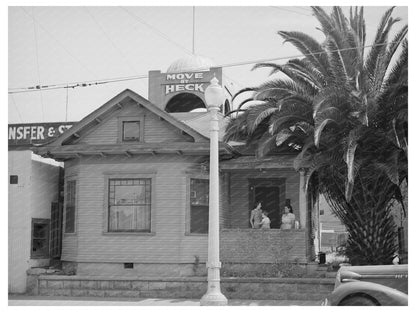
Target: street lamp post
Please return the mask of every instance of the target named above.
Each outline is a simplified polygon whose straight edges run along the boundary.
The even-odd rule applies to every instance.
[[[219,259],[219,174],[218,165],[219,161],[218,140],[218,135],[219,129],[217,112],[219,111],[219,106],[224,102],[224,92],[222,88],[218,83],[218,80],[214,77],[205,91],[205,98],[211,118],[210,125],[210,162],[209,207],[209,220],[208,243],[208,258],[207,263],[208,275],[207,280],[208,282],[207,291],[200,301],[200,305],[206,306],[221,305],[227,305],[227,298],[221,293],[220,284],[220,273],[221,263]]]

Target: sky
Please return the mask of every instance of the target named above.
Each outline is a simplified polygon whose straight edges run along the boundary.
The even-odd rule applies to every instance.
[[[163,72],[177,59],[191,54],[193,47],[193,6],[91,6],[86,7],[78,6],[25,6],[8,7],[8,90],[13,93],[18,88],[26,88],[38,85],[50,85],[89,81],[95,82],[104,79],[147,75],[149,70],[159,70]],[[195,7],[194,49],[196,54],[211,58],[218,66],[225,65],[223,71],[226,77],[233,82],[234,91],[250,86],[255,86],[267,79],[269,69],[250,70],[256,62],[266,59],[282,58],[299,55],[298,51],[288,43],[284,44],[277,32],[281,30],[301,31],[311,35],[319,40],[323,38],[322,33],[317,29],[318,23],[308,6],[289,7],[262,5],[249,7],[227,6]],[[147,98],[148,88],[147,78],[94,86],[8,94],[8,123],[20,123],[78,121],[119,93],[128,88]],[[388,7],[364,7],[367,30],[367,43],[371,44],[380,19]],[[392,15],[403,19],[393,28],[393,33],[409,22],[407,7],[397,7]],[[239,66],[228,66],[240,62],[251,63]],[[285,63],[286,58],[275,63]]]

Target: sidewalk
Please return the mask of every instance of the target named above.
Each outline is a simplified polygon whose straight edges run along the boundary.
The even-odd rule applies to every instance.
[[[9,295],[8,305],[11,306],[199,306],[199,299],[175,299],[141,298],[112,298],[90,297],[68,297],[38,296],[14,295]],[[230,299],[228,305],[231,306],[316,306],[321,305],[319,301],[286,300],[256,300]]]

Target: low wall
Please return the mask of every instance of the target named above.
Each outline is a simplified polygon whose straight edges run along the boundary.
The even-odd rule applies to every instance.
[[[241,263],[264,263],[289,262],[307,263],[305,230],[291,230],[269,229],[265,230],[257,229],[222,229],[220,236],[220,258],[221,262]]]
[[[28,294],[32,295],[55,296],[83,296],[106,297],[169,298],[200,298],[205,294],[207,285],[206,278],[197,277],[191,278],[149,278],[145,279],[127,278],[110,279],[102,277],[89,277],[54,275],[33,275],[27,275],[31,280]],[[334,279],[298,278],[221,278],[221,289],[226,298],[233,299],[274,300],[319,300],[325,298],[334,288]]]

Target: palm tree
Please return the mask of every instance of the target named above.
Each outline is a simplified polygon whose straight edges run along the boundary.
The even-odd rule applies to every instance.
[[[257,87],[242,89],[233,98],[250,91],[252,96],[240,104],[240,112],[232,117],[226,131],[226,140],[244,141],[249,145],[256,145],[258,158],[284,147],[298,153],[293,167],[298,170],[307,168],[305,188],[315,196],[319,193],[323,194],[348,231],[347,254],[352,264],[390,264],[396,248],[396,228],[390,213],[390,206],[396,201],[403,203],[400,188],[403,179],[407,179],[407,151],[408,147],[407,120],[407,25],[400,29],[391,41],[388,37],[393,25],[400,20],[392,17],[393,7],[386,11],[381,20],[373,44],[366,47],[366,35],[363,9],[351,8],[349,19],[345,16],[340,8],[335,6],[329,15],[321,7],[312,7],[313,13],[319,22],[321,30],[325,36],[324,42],[320,43],[310,36],[300,32],[279,31],[279,35],[287,42],[291,43],[303,54],[303,58],[292,59],[283,65],[268,63],[257,64],[254,68],[266,67],[271,68],[271,74],[281,73],[284,77],[277,75]],[[244,105],[253,101],[258,103],[244,110]]]

